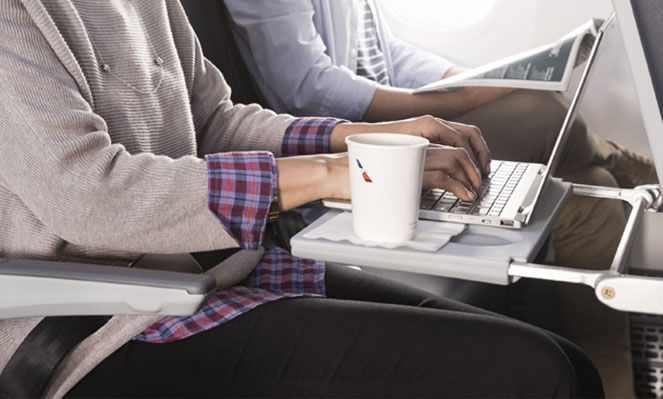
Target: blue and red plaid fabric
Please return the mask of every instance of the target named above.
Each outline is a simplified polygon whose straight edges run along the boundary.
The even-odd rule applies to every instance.
[[[345,121],[333,118],[299,118],[286,129],[282,144],[281,152],[284,157],[299,155],[330,153],[330,138],[333,128],[339,123]]]
[[[281,248],[276,247],[268,249],[259,264],[241,285],[219,290],[196,314],[184,317],[174,316],[164,318],[141,333],[134,339],[155,343],[164,343],[179,340],[214,327],[246,312],[262,304],[274,301],[282,298],[302,296],[313,297],[323,297],[325,293],[324,277],[325,271],[323,262],[307,259],[293,257]]]
[[[194,315],[166,317],[150,327],[134,338],[141,341],[161,343],[176,341],[217,326],[262,304],[284,298],[301,296],[320,297],[325,295],[324,274],[324,262],[294,257],[280,248],[269,248],[259,264],[241,285],[217,290],[216,294]],[[274,156],[268,152],[236,152],[210,155],[206,157],[208,172],[208,202],[210,210],[215,214],[229,234],[234,237],[242,248],[255,249],[260,247],[272,199],[276,189],[277,176]],[[294,121],[287,129],[283,140],[282,149],[284,156],[301,155],[328,152],[331,131],[341,120],[333,119],[302,118]]]
[[[242,248],[255,250],[260,247],[265,226],[270,206],[276,191],[277,181],[276,167],[274,156],[268,152],[230,152],[210,155],[206,156],[208,171],[208,204],[209,208],[219,220],[228,233],[236,239]]]

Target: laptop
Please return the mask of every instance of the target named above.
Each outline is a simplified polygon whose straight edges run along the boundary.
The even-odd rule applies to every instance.
[[[521,228],[527,225],[530,219],[547,181],[555,171],[578,108],[590,72],[594,63],[597,51],[605,31],[614,19],[614,14],[600,26],[583,73],[565,117],[547,165],[532,163],[492,160],[491,165],[491,174],[483,178],[480,193],[474,202],[463,202],[450,192],[440,189],[427,189],[422,194],[419,213],[421,219],[434,220],[515,228]],[[351,202],[346,200],[324,199],[323,205],[330,208],[351,210]]]

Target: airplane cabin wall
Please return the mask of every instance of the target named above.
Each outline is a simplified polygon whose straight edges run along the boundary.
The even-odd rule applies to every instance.
[[[375,0],[382,2],[385,15],[392,30],[396,35],[407,41],[448,58],[460,65],[475,66],[530,48],[553,41],[593,17],[606,19],[612,10],[611,0],[446,0]],[[581,114],[591,130],[600,136],[620,142],[641,153],[651,154],[625,55],[619,30],[615,27],[608,31],[581,106]],[[446,26],[438,15],[443,4],[464,3],[474,1],[477,18],[473,24],[453,27]],[[571,97],[575,86],[572,81],[571,91],[565,95]],[[579,78],[578,72],[575,76],[576,83]]]

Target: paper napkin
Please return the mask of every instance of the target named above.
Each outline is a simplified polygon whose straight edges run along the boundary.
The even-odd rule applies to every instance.
[[[316,228],[302,236],[307,239],[325,239],[333,241],[346,241],[358,245],[388,248],[406,247],[421,251],[434,252],[441,248],[454,236],[463,232],[466,226],[465,224],[434,221],[419,220],[416,229],[415,236],[412,240],[400,243],[373,242],[360,239],[354,233],[352,225],[352,213],[348,212],[342,212]]]

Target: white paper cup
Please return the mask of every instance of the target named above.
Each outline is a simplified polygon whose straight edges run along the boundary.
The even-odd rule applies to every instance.
[[[418,216],[426,149],[429,141],[421,137],[399,134],[373,133],[349,136],[345,140],[348,146],[353,226],[355,234],[360,238],[368,241],[397,243],[410,240],[414,237]]]

